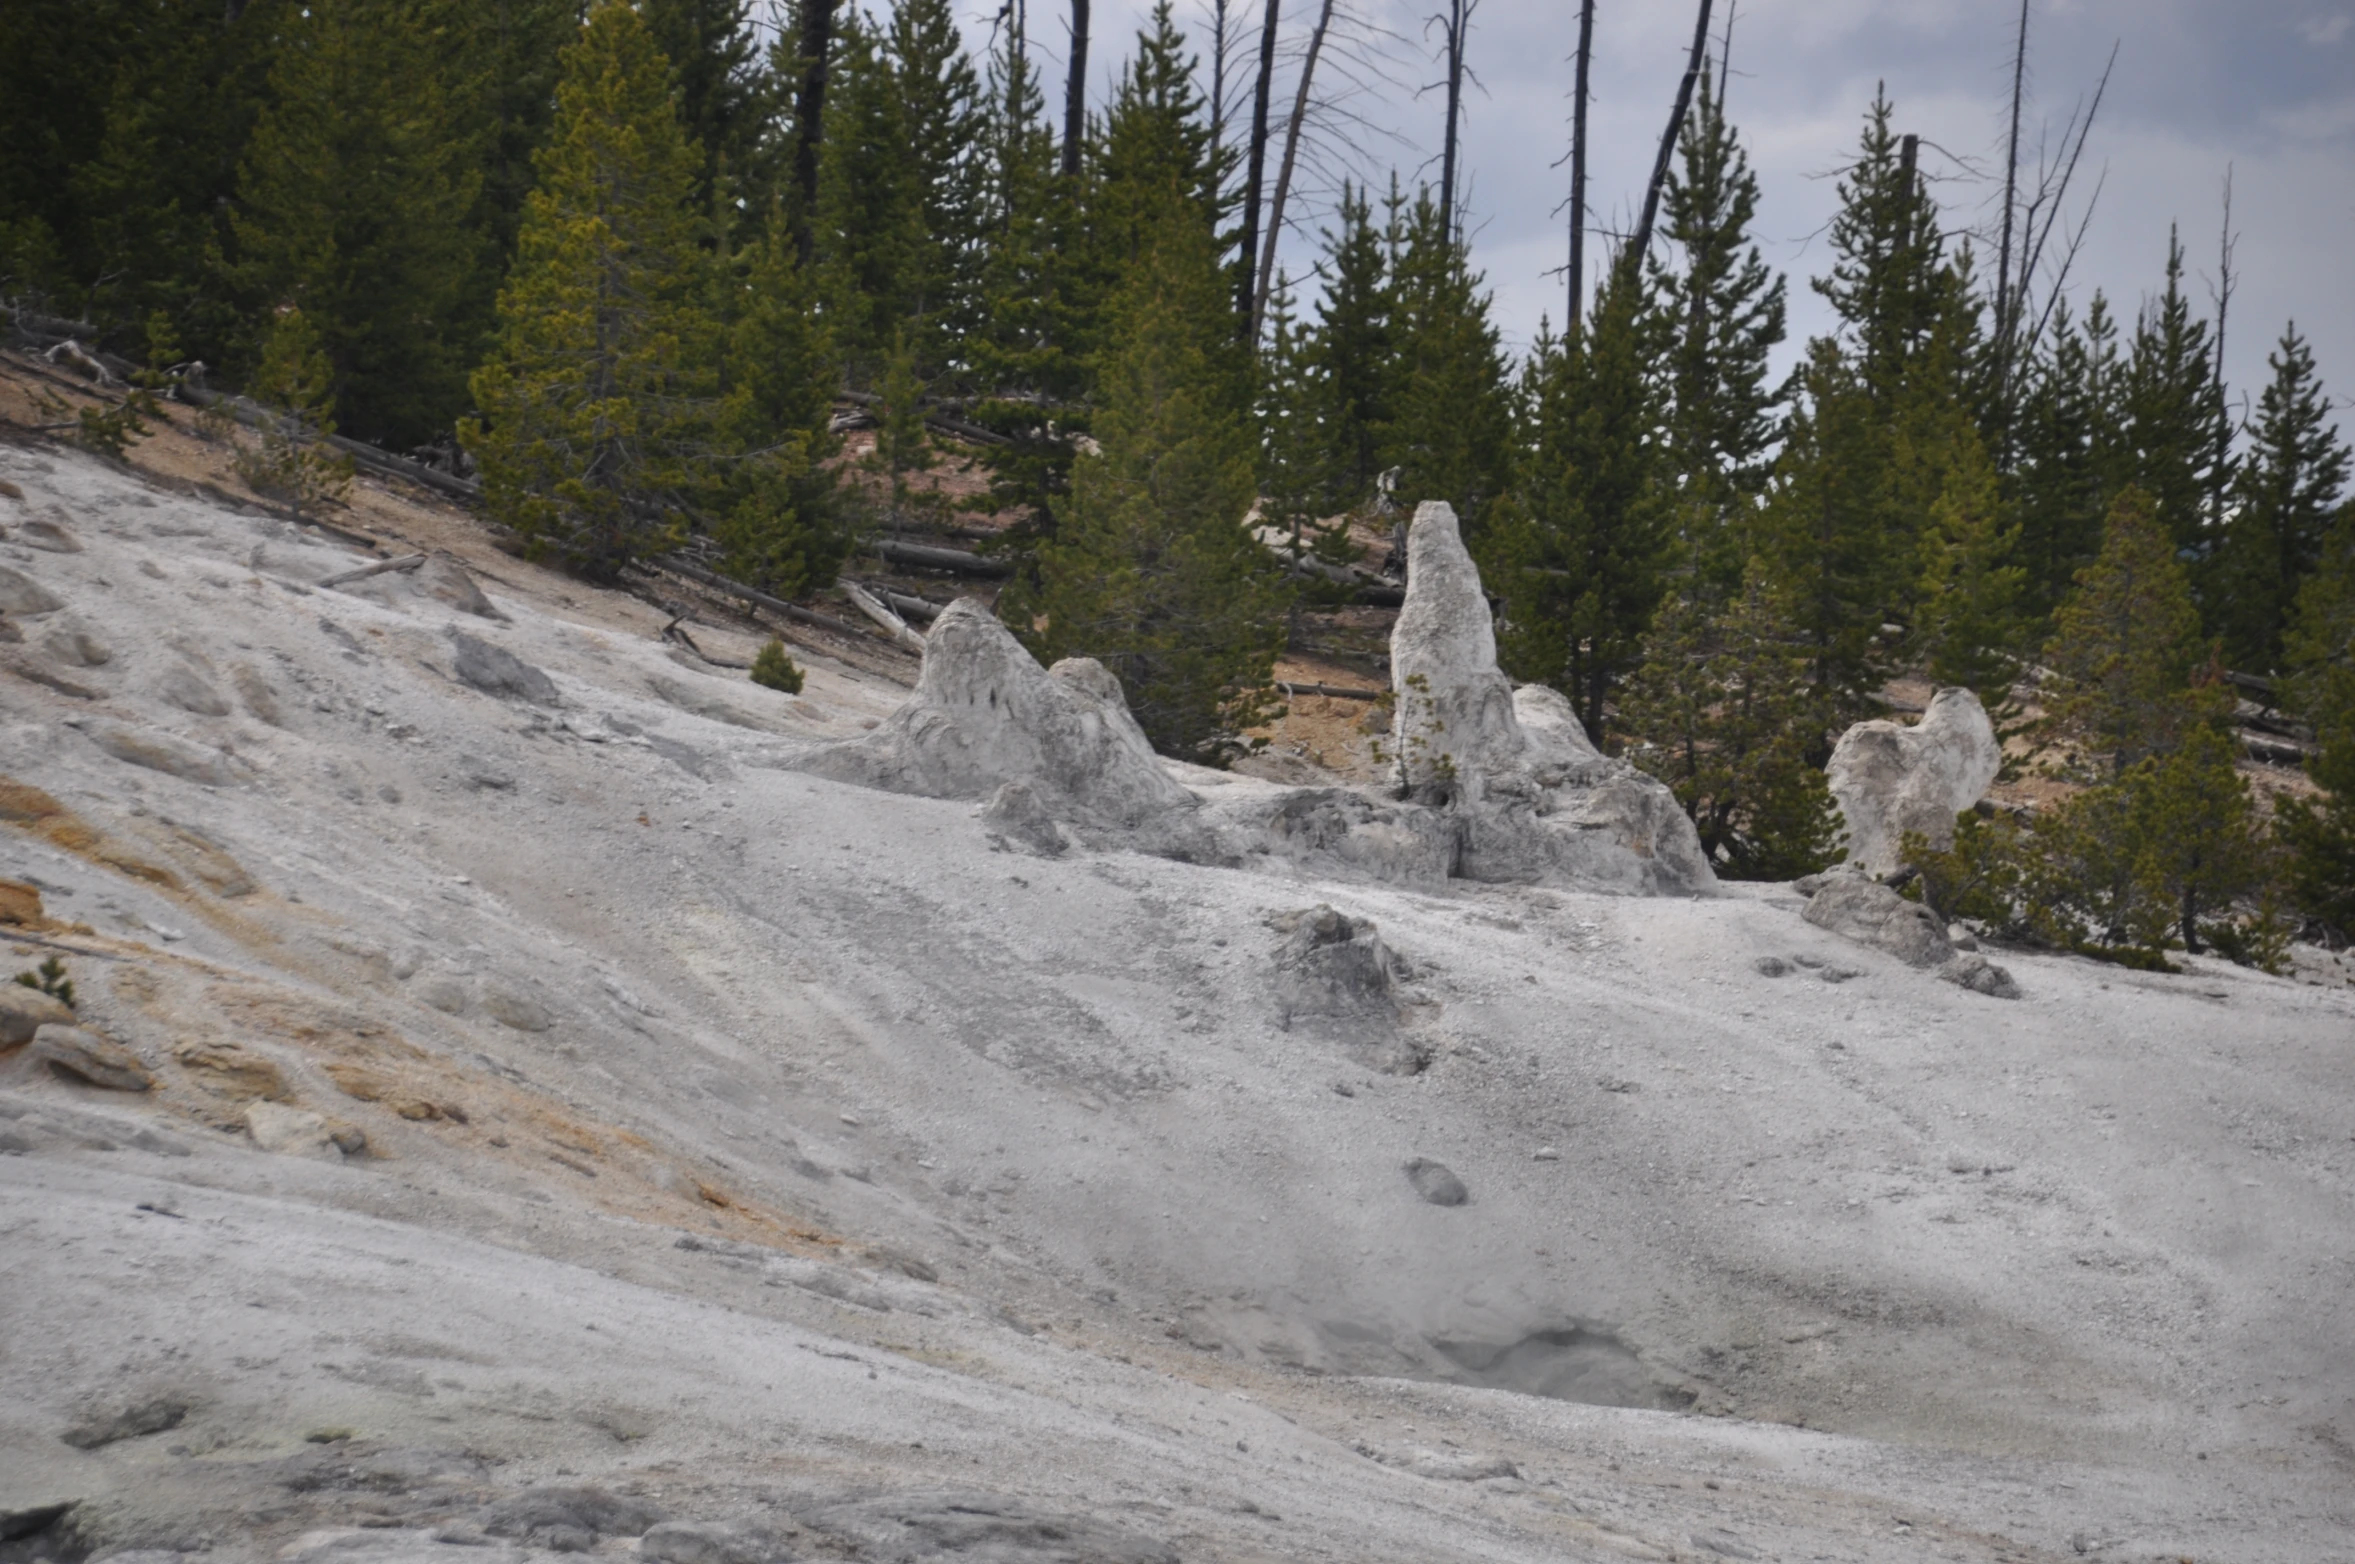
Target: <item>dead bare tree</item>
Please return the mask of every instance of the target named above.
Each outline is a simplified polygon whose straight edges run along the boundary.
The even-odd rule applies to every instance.
[[[1648,250],[1669,165],[1700,72],[1706,57],[1711,0],[1700,0],[1693,39],[1687,62],[1647,188],[1636,231],[1620,259],[1628,267],[1640,269]]]
[[[2048,151],[2039,150],[2039,173],[2034,192],[2020,205],[2021,260],[2011,282],[2014,297],[2007,311],[1999,302],[1998,319],[2010,321],[2011,338],[2001,349],[2014,364],[2034,352],[2065,289],[2067,277],[2082,244],[2107,176],[2100,180],[2081,217],[2068,234],[2033,326],[2023,332],[2021,325],[2029,316],[2029,296],[2054,234],[2062,228],[2064,204],[2106,91],[2118,52],[2115,46],[2090,98],[2073,109],[2056,142],[2062,154],[2056,162]]]
[[[1578,40],[1575,57],[1572,127],[1567,295],[1566,336],[1576,336],[1582,319],[1584,242],[1587,214],[1588,116],[1595,0],[1581,0]]]
[[[1070,47],[1063,141],[1059,167],[1063,177],[1076,177],[1079,172],[1085,127],[1086,93],[1086,61],[1088,48],[1090,0],[1071,0]]]
[[[824,106],[836,0],[804,0],[799,48],[802,71],[795,107],[795,181],[800,198],[794,236],[799,257],[806,266],[815,251],[812,223],[817,201]]]
[[[1244,204],[1240,245],[1242,268],[1238,294],[1238,316],[1247,341],[1256,352],[1260,293],[1256,286],[1260,217],[1269,127],[1270,104],[1277,48],[1280,0],[1265,0],[1248,145]],[[1271,239],[1276,225],[1270,224]]]
[[[2010,281],[2017,200],[2020,135],[2030,0],[2021,0],[2016,38],[2006,155],[2006,170],[2000,236],[1995,328],[1997,339],[1994,388],[1996,405],[2003,408],[2009,383],[2010,355],[2016,322],[2010,317],[2016,302]]]
[[[1459,217],[1456,199],[1463,83],[1466,75],[1465,57],[1468,31],[1479,0],[1446,0],[1447,9],[1430,21],[1441,28],[1445,69],[1443,86],[1445,106],[1439,209],[1443,232],[1453,238],[1457,232]]]
[[[1248,340],[1255,348],[1261,333],[1275,265],[1275,254],[1307,116],[1317,67],[1334,15],[1336,0],[1322,0],[1316,21],[1312,29],[1285,132],[1284,148],[1268,213],[1250,314]]]
[[[2216,308],[2216,335],[2213,366],[2213,391],[2218,405],[2223,405],[2225,393],[2224,378],[2225,333],[2230,300],[2235,287],[2233,261],[2237,240],[2232,228],[2233,166],[2229,163],[2224,177],[2218,279],[2212,293]],[[2213,470],[2219,477],[2212,499],[2211,525],[2222,527],[2225,492],[2221,477],[2228,471],[2232,421],[2228,418],[2219,420]]]

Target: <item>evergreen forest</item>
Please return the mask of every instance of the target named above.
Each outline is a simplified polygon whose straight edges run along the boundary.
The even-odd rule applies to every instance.
[[[1248,753],[1300,612],[1344,595],[1357,534],[1446,500],[1483,566],[1508,673],[1560,689],[1598,745],[1668,783],[1726,877],[1789,879],[1840,857],[1824,764],[1848,724],[1886,713],[1893,679],[1972,688],[2052,794],[2040,807],[1967,815],[1951,850],[1918,844],[1908,892],[2002,935],[2146,964],[2207,950],[2272,966],[2293,939],[2355,936],[2355,513],[2348,446],[2305,338],[2283,323],[2261,386],[2225,383],[2219,319],[2172,241],[2130,298],[2029,290],[2007,218],[2000,256],[1940,201],[1886,96],[1859,104],[1813,276],[1776,272],[1753,232],[1760,188],[1716,73],[1697,49],[1641,233],[1595,248],[1580,311],[1509,353],[1465,232],[1452,153],[1439,181],[1345,182],[1327,211],[1279,210],[1294,161],[1264,70],[1246,115],[1162,0],[1094,98],[1036,66],[1019,0],[977,44],[942,0],[126,0],[14,0],[0,11],[0,297],[17,317],[69,322],[162,386],[194,373],[386,450],[438,452],[534,554],[600,582],[692,543],[717,572],[780,599],[824,589],[863,538],[940,499],[915,481],[952,444],[986,480],[965,502],[1011,570],[998,611],[1039,655],[1100,658],[1164,753],[1216,765]],[[1835,325],[1786,345],[1791,288],[1814,289]],[[842,459],[846,400],[877,430],[859,472]],[[1314,238],[1314,268],[1277,270],[1279,227]]]

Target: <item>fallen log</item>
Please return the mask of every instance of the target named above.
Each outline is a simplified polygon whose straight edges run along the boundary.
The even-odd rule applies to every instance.
[[[928,624],[942,612],[944,606],[919,597],[878,588],[875,594],[905,619]]]
[[[374,562],[326,579],[317,584],[322,588],[334,588],[383,573],[412,571],[422,565],[428,557],[423,552]]]
[[[1391,692],[1330,686],[1320,683],[1302,683],[1278,680],[1275,685],[1289,698],[1302,695],[1371,702],[1379,702]]]
[[[873,634],[852,623],[792,604],[684,561],[666,557],[652,562],[653,566],[793,621],[828,630],[860,642],[873,641]]]
[[[967,551],[906,543],[891,539],[875,539],[869,545],[880,558],[893,563],[987,578],[1004,578],[1012,575],[1014,568],[1011,562],[987,557]]]
[[[855,582],[843,581],[843,590],[852,603],[891,636],[895,643],[919,656],[923,655],[925,648],[924,638],[914,631],[893,610]]]

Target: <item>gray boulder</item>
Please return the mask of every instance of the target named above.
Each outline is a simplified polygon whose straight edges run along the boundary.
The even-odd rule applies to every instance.
[[[1854,724],[1839,740],[1827,768],[1827,781],[1847,826],[1849,861],[1872,875],[1886,875],[1900,866],[1901,841],[1906,832],[1920,832],[1936,849],[1951,846],[1957,815],[1976,804],[1996,777],[2003,760],[2000,742],[1978,697],[1967,689],[1950,688],[1937,691],[1920,723],[1908,726],[1884,719]]]
[[[46,519],[36,519],[24,522],[18,530],[18,540],[33,548],[48,552],[66,554],[83,552],[83,546],[78,538],[70,529],[58,522]]]
[[[157,683],[155,692],[166,702],[192,714],[209,717],[227,716],[233,708],[202,672],[188,663],[179,663],[167,670]]]
[[[0,565],[0,613],[21,617],[33,617],[57,611],[65,607],[64,601],[32,578],[10,567]]]
[[[636,1538],[666,1518],[658,1507],[634,1496],[586,1485],[545,1485],[486,1506],[478,1518],[484,1532],[560,1551],[587,1551],[603,1538]]]
[[[1450,1168],[1430,1159],[1416,1158],[1403,1165],[1406,1176],[1417,1194],[1428,1203],[1444,1207],[1457,1207],[1467,1204],[1470,1198],[1467,1186]]]
[[[1412,794],[1437,798],[1478,798],[1482,782],[1491,772],[1520,763],[1527,748],[1516,717],[1512,686],[1498,668],[1492,617],[1477,568],[1463,544],[1455,512],[1444,501],[1419,504],[1408,534],[1409,584],[1390,644],[1395,701],[1391,741],[1400,782]]]
[[[30,1042],[41,1027],[47,1025],[73,1026],[76,1013],[59,999],[20,984],[0,982],[0,1048],[14,1048]]]
[[[111,661],[113,654],[111,648],[87,626],[76,620],[59,626],[43,639],[42,648],[55,661],[71,667],[96,667]]]
[[[454,672],[461,681],[487,694],[550,706],[559,705],[559,694],[549,675],[504,649],[453,627],[449,634],[455,650]]]
[[[136,1055],[116,1043],[78,1026],[46,1022],[37,1028],[27,1054],[28,1060],[46,1064],[54,1071],[103,1089],[142,1092],[152,1088],[153,1080]]]
[[[497,621],[504,617],[483,593],[471,574],[455,556],[446,551],[436,550],[416,569],[411,578],[414,591],[462,612]]]
[[[1280,937],[1274,956],[1274,984],[1278,1026],[1336,1043],[1361,1065],[1388,1075],[1414,1075],[1427,1067],[1431,1056],[1428,1046],[1404,1025],[1417,998],[1406,986],[1413,978],[1411,966],[1382,940],[1374,923],[1322,905],[1279,915],[1268,920]]]
[[[944,798],[987,799],[1010,781],[1029,785],[1041,807],[1056,818],[1109,827],[1135,827],[1195,806],[1195,798],[1169,775],[1127,708],[1116,678],[1092,659],[1071,659],[1044,670],[982,604],[965,598],[944,609],[929,631],[917,691],[887,722],[861,738],[822,749],[794,763],[798,770],[883,790]]]
[[[1928,907],[1907,900],[1889,887],[1861,877],[1843,876],[1832,879],[1811,897],[1802,914],[1807,921],[1829,931],[1886,952],[1915,967],[1932,967],[1951,960],[1955,953],[1941,921]]]
[[[115,759],[205,785],[220,787],[231,786],[237,780],[224,753],[158,731],[137,731],[108,723],[94,722],[83,730],[94,746]]]

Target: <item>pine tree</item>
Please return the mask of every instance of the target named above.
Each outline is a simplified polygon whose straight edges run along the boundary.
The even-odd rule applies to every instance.
[[[692,199],[698,159],[673,114],[669,65],[634,9],[612,0],[597,9],[565,55],[552,136],[537,159],[541,182],[528,202],[515,265],[499,297],[500,342],[471,384],[484,418],[464,424],[461,436],[480,465],[489,509],[536,548],[595,578],[610,579],[632,558],[670,546],[682,532],[674,506],[706,492],[718,400],[719,331]]]
[[[2228,418],[2214,364],[2207,324],[2193,317],[2183,289],[2183,250],[2171,228],[2163,292],[2139,314],[2122,389],[2129,479],[2147,494],[2160,527],[2185,558],[2202,561],[2213,551],[2216,502],[2229,481],[2229,471],[2219,464]]]
[[[1339,230],[1324,233],[1321,272],[1324,286],[1305,351],[1310,371],[1321,441],[1324,488],[1319,508],[1329,513],[1359,509],[1371,503],[1382,464],[1381,434],[1392,419],[1394,330],[1388,259],[1382,235],[1373,227],[1365,193],[1344,183],[1338,212]]]
[[[1831,305],[1840,322],[1840,335],[1861,391],[1883,415],[1892,412],[1915,367],[1915,359],[1957,301],[1955,276],[1946,265],[1938,211],[1893,125],[1894,107],[1879,91],[1867,111],[1858,154],[1838,183],[1839,206],[1828,233],[1834,261],[1830,274],[1814,280],[1813,287]]]
[[[1890,655],[1879,634],[1894,555],[1887,529],[1888,431],[1868,392],[1832,339],[1814,340],[1799,375],[1804,394],[1790,421],[1774,478],[1758,521],[1762,560],[1793,634],[1808,648],[1809,675],[1826,725],[1841,723],[1863,714],[1865,694],[1886,676]]]
[[[2325,791],[2321,800],[2282,799],[2277,802],[2277,819],[2290,859],[2290,890],[2305,914],[2342,936],[2355,935],[2355,500],[2342,505],[2324,538],[2317,566],[2304,582],[2285,644],[2290,701],[2314,728],[2319,753],[2309,763],[2309,776]]]
[[[1659,305],[1654,321],[1667,382],[1666,459],[1678,499],[1678,533],[1701,579],[1722,593],[1734,589],[1748,553],[1747,514],[1766,484],[1781,392],[1768,383],[1769,358],[1785,337],[1786,282],[1768,268],[1749,233],[1758,201],[1758,183],[1704,69],[1696,103],[1681,135],[1679,160],[1663,189],[1663,230],[1681,260],[1675,270],[1653,263]]]
[[[911,157],[899,83],[871,23],[853,12],[841,18],[829,82],[816,227],[818,252],[840,324],[835,337],[855,384],[872,385],[897,333],[919,317],[927,241],[918,168]]]
[[[2331,402],[2317,378],[2311,350],[2292,323],[2268,360],[2273,377],[2261,394],[2248,448],[2238,467],[2234,504],[2208,576],[2209,620],[2221,630],[2232,666],[2255,672],[2270,672],[2279,664],[2284,630],[2294,613],[2301,586],[2320,561],[2324,536],[2349,474],[2350,452],[2330,419]]]
[[[2000,706],[2008,696],[2017,663],[2012,655],[2021,631],[2020,608],[2026,573],[2016,562],[2020,527],[2007,521],[1995,467],[1973,430],[1961,447],[1932,508],[1923,548],[1924,566],[1916,642],[1931,677],[1940,684],[1970,687],[1990,709]]]
[[[1822,740],[1809,673],[1810,650],[1792,626],[1763,570],[1754,561],[1737,592],[1723,602],[1692,592],[1664,604],[1645,643],[1645,658],[1621,702],[1630,760],[1668,784],[1693,821],[1705,852],[1731,878],[1787,879],[1823,868],[1837,853],[1837,815],[1823,772],[1808,757]]]
[[[1215,142],[1210,105],[1195,85],[1196,64],[1174,19],[1171,0],[1156,0],[1147,25],[1138,32],[1135,49],[1117,85],[1094,150],[1089,221],[1096,261],[1108,278],[1118,278],[1135,259],[1138,245],[1161,224],[1167,191],[1174,187],[1195,204],[1206,229],[1219,235],[1234,197],[1228,192],[1238,153]]]
[[[319,333],[299,308],[289,306],[274,313],[251,385],[256,398],[275,415],[254,448],[241,445],[233,466],[255,492],[280,500],[300,515],[312,513],[322,504],[340,499],[348,488],[353,469],[350,459],[336,454],[323,443],[336,432],[332,372]]]
[[[1499,336],[1489,317],[1490,299],[1461,242],[1446,231],[1441,213],[1425,191],[1415,202],[1390,263],[1395,348],[1389,386],[1390,416],[1379,432],[1383,464],[1401,470],[1396,492],[1403,503],[1443,500],[1455,507],[1469,543],[1478,550],[1492,510],[1511,482],[1512,438],[1511,406]]]
[[[1523,401],[1529,413],[1519,480],[1492,528],[1484,559],[1509,600],[1500,659],[1514,677],[1552,684],[1565,692],[1594,742],[1605,744],[1607,705],[1616,687],[1642,660],[1642,639],[1665,589],[1673,504],[1652,439],[1659,411],[1637,325],[1645,289],[1626,268],[1612,268],[1596,300],[1588,329],[1560,343],[1542,337],[1531,359]]]
[[[445,429],[465,404],[465,376],[478,328],[467,307],[481,301],[486,252],[472,223],[482,149],[458,133],[443,64],[458,35],[444,0],[315,0],[287,19],[270,76],[272,101],[256,125],[241,162],[233,275],[247,297],[267,302],[299,301],[333,368],[337,399],[346,425],[364,439],[395,446],[418,443]]]
[[[1271,669],[1282,642],[1281,595],[1270,559],[1240,523],[1254,500],[1251,438],[1232,400],[1226,357],[1233,349],[1232,288],[1218,267],[1198,201],[1173,186],[1117,300],[1099,373],[1102,391],[1094,428],[1102,454],[1079,459],[1056,537],[1037,551],[1038,585],[1010,587],[1000,610],[1044,662],[1079,654],[1098,658],[1120,678],[1137,719],[1159,750],[1186,759],[1221,764],[1242,749],[1238,733],[1264,719]]]
[[[732,211],[739,192],[766,193],[777,169],[775,121],[781,102],[778,85],[764,64],[755,31],[750,0],[638,0],[641,17],[671,64],[677,113],[684,131],[702,158],[691,199],[696,210],[710,212],[724,205]],[[748,201],[743,211],[755,222],[767,209],[764,201]]]
[[[2006,486],[2021,532],[2017,558],[2024,572],[2023,611],[2038,625],[2047,624],[2077,570],[2094,558],[2113,486],[2120,481],[2122,367],[2106,299],[2096,291],[2081,331],[2062,300],[2039,354],[2023,376],[2012,429],[2015,461]]]
[[[1258,359],[1254,408],[1258,451],[1257,472],[1262,527],[1283,533],[1293,560],[1303,561],[1325,541],[1320,530],[1320,502],[1327,487],[1316,389],[1307,356],[1308,341],[1294,313],[1294,297],[1288,276],[1279,271],[1270,295],[1266,336]]]
[[[928,376],[964,372],[963,342],[980,325],[986,181],[980,81],[964,48],[949,0],[894,0],[885,44],[901,102],[900,113],[926,240],[915,275],[913,318],[919,364]]]
[[[896,334],[878,383],[876,440],[865,465],[868,470],[884,478],[887,492],[886,519],[893,528],[909,527],[933,495],[918,496],[909,476],[928,467],[933,455],[923,412],[925,387],[909,335],[904,328]]]
[[[534,182],[533,161],[552,124],[560,57],[582,24],[583,0],[480,0],[463,10],[468,33],[462,52],[475,69],[465,98],[483,161],[476,227],[488,237],[503,267],[513,257],[525,203]]]
[[[2072,744],[2096,776],[2119,776],[2149,757],[2173,751],[2193,729],[2217,719],[2230,705],[2216,685],[2197,681],[2207,655],[2186,572],[2155,514],[2152,497],[2130,487],[2117,498],[2107,519],[2101,553],[2077,575],[2075,590],[2056,616],[2053,638],[2043,654],[2057,681],[2043,697],[2053,734]]]
[[[2146,931],[2167,921],[2186,952],[2199,955],[2211,938],[2238,952],[2249,944],[2246,936],[2216,916],[2259,892],[2270,880],[2273,868],[2265,840],[2258,830],[2248,782],[2237,772],[2233,742],[2215,726],[2194,727],[2176,749],[2144,761],[2126,780],[2128,830],[2122,835],[2132,846],[2138,893],[2146,906],[2144,943],[2155,948],[2160,943]]]
[[[714,534],[723,547],[723,566],[737,579],[787,598],[829,581],[848,548],[838,517],[836,474],[829,461],[840,445],[831,428],[833,389],[841,378],[818,309],[818,288],[799,262],[794,237],[778,203],[749,248],[720,312],[725,322],[721,436],[711,477]]]

